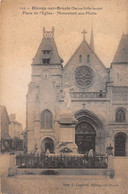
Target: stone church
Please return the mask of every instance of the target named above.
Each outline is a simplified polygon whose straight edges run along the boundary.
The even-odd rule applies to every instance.
[[[93,31],[91,32],[90,45],[86,40],[85,35],[85,31],[83,31],[83,39],[79,46],[64,67],[62,64],[63,60],[59,55],[54,38],[54,27],[50,32],[43,28],[43,37],[32,63],[32,72],[31,81],[28,86],[26,109],[27,148],[29,153],[32,152],[48,152],[52,154],[66,153],[77,154],[82,154],[86,153],[91,149],[97,153],[102,154],[106,154],[106,147],[111,145],[115,156],[128,156],[128,34],[123,34],[120,41],[112,62],[110,68],[106,68],[95,52],[93,36]]]

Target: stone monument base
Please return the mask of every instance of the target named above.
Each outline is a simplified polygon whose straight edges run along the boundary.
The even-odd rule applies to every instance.
[[[57,146],[56,147],[56,154],[77,154],[77,145],[75,143],[71,142],[59,142]]]
[[[97,179],[97,175],[99,176],[103,176],[107,177],[114,178],[115,173],[113,172],[115,171],[110,171],[107,169],[42,169],[34,168],[36,169],[30,168],[16,168],[18,169],[14,172],[13,170],[10,175],[10,170],[8,173],[9,176],[22,175],[85,175],[89,176],[87,175],[92,175],[96,177]]]
[[[68,112],[61,114],[59,122],[60,126],[60,141],[56,147],[56,149],[55,153],[58,154],[77,154],[77,145],[75,143],[75,127],[76,121],[73,115],[72,116],[72,112],[68,111]]]

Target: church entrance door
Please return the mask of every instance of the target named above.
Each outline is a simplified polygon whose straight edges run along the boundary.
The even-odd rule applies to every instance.
[[[85,121],[81,121],[83,122],[78,123],[75,130],[75,141],[78,147],[78,152],[81,153],[85,153],[89,151],[90,149],[94,149],[92,150],[95,151],[95,141],[96,133],[94,127],[90,124]]]
[[[51,142],[46,142],[45,145],[45,153],[46,153],[48,149],[50,153],[53,153],[54,149],[53,147],[54,147],[53,143]]]
[[[43,152],[48,153],[54,153],[54,143],[52,139],[48,137],[46,138],[42,141],[41,147]]]

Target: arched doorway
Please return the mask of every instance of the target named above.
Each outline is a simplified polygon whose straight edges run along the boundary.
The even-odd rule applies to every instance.
[[[102,120],[99,119],[96,115],[91,112],[87,110],[81,110],[77,112],[76,111],[75,116],[76,120],[78,121],[75,128],[75,143],[77,144],[78,148],[78,152],[81,153],[85,153],[92,149],[96,152],[100,154],[105,154],[106,149],[105,148],[105,133],[104,126]]]
[[[117,133],[115,137],[115,156],[125,156],[126,154],[126,135],[123,133]]]
[[[51,138],[47,137],[44,139],[43,140],[41,144],[41,147],[42,151],[46,153],[47,151],[51,153],[54,153],[55,145],[54,147],[54,142]]]
[[[90,149],[94,149],[92,150],[95,151],[95,141],[96,133],[94,127],[92,125],[85,121],[81,121],[83,122],[78,123],[75,129],[75,141],[78,147],[78,152],[81,153],[85,153],[89,151]]]

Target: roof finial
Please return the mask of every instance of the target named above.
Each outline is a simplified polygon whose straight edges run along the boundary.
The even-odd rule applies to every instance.
[[[81,32],[83,35],[83,42],[85,39],[85,35],[87,32],[86,33],[85,29]]]

